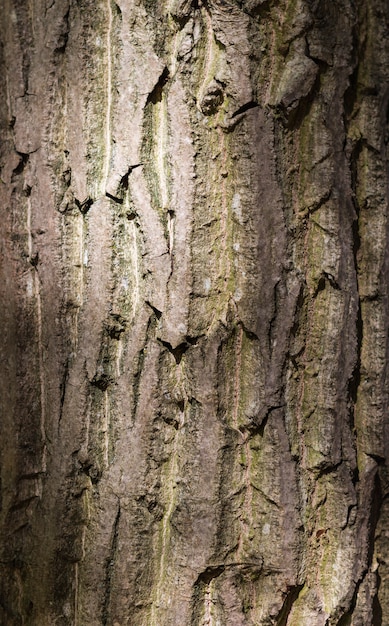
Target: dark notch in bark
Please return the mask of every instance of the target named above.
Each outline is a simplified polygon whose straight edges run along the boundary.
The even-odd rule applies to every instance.
[[[84,459],[77,458],[80,467],[79,471],[89,477],[93,485],[97,485],[102,477],[102,470],[99,465],[95,460],[91,458],[91,454],[87,454],[89,455]],[[73,454],[77,456],[80,451],[77,451]],[[81,493],[85,490],[84,488]]]
[[[63,414],[65,398],[66,393],[66,389],[69,378],[69,358],[67,358],[64,366],[64,370],[62,378],[60,385],[60,404],[58,422],[58,434],[60,430]]]
[[[186,352],[189,346],[186,342],[183,342],[174,348],[172,346],[169,342],[159,339],[160,342],[174,357],[177,365],[181,362],[183,354]]]
[[[96,373],[91,382],[91,385],[98,388],[99,390],[104,391],[106,390],[113,381],[109,375],[105,373],[99,374]]]
[[[262,0],[257,3],[253,3],[253,6],[251,7],[240,6],[240,10],[251,18],[256,19],[261,15],[261,19],[267,19],[271,11],[271,5],[273,4],[272,0]],[[244,4],[240,0],[239,5]]]
[[[174,20],[180,25],[181,29],[185,26],[193,10],[198,9],[198,4],[197,0],[176,0],[173,6],[170,10],[170,12]]]
[[[25,183],[24,182],[23,189],[23,194],[25,197],[29,197],[31,194],[32,188],[29,184]]]
[[[262,557],[257,560],[237,562],[223,563],[209,566],[199,574],[193,588],[203,585],[208,585],[213,580],[218,577],[226,571],[231,570],[235,570],[238,572],[242,572],[247,571],[252,572],[258,575],[264,570]],[[270,570],[265,572],[270,574]]]
[[[121,335],[126,329],[126,319],[119,314],[111,314],[111,315],[105,326],[108,336],[112,339],[119,340]]]
[[[230,119],[236,118],[238,116],[243,114],[249,110],[254,108],[258,108],[260,106],[258,102],[254,101],[249,101],[237,109],[235,112],[231,114]]]
[[[359,298],[358,305],[356,324],[356,353],[355,364],[350,381],[349,386],[349,395],[351,400],[353,404],[352,417],[352,422],[351,427],[354,431],[354,407],[356,403],[357,399],[357,394],[361,379],[361,353],[363,337],[363,323],[361,311],[361,304]]]
[[[171,425],[169,426],[173,426],[175,430],[179,430],[180,426],[180,422],[175,415],[163,415],[162,418],[165,423]],[[185,402],[184,398],[179,400],[175,400],[174,399],[173,404],[178,407],[178,408],[181,413],[184,413],[185,407]]]
[[[114,0],[113,5],[116,11],[116,13],[120,20],[122,20],[122,12],[121,8],[116,0]]]
[[[357,200],[358,171],[358,163],[363,147],[363,142],[361,138],[357,139],[359,140],[351,142],[349,139],[351,145],[346,146],[346,153],[348,153],[351,178],[351,184],[353,197],[353,201],[354,207],[356,214],[356,222],[355,227],[358,227],[358,222],[360,210]],[[358,245],[359,243],[359,233],[357,230],[358,236]]]
[[[353,617],[355,609],[357,602],[358,592],[360,585],[362,581],[358,583],[351,602],[350,608],[339,620],[335,626],[351,626],[353,623]],[[382,611],[376,594],[373,600],[373,620],[370,626],[382,626]],[[377,575],[378,577],[378,570]]]
[[[269,406],[254,419],[251,422],[248,426],[245,426],[245,430],[249,432],[252,437],[258,434],[262,437],[264,436],[264,431],[265,429],[271,414],[275,411],[280,409],[284,409],[286,405],[284,404],[278,404],[273,406]]]
[[[239,321],[237,325],[238,327],[242,329],[243,332],[247,339],[249,339],[251,341],[259,341],[259,338],[257,334],[247,328],[246,327],[243,322]]]
[[[34,494],[23,498],[24,499],[16,499],[20,496],[16,495],[15,500],[10,507],[9,510],[10,513],[21,510],[26,509],[31,502],[40,497]],[[30,520],[26,520],[23,524],[23,527],[30,524]],[[27,479],[24,477],[18,479],[18,482],[24,481]],[[20,530],[21,526],[14,530]],[[35,480],[35,476],[31,478]]]
[[[352,620],[357,603],[359,590],[366,576],[370,571],[373,560],[375,545],[375,535],[381,509],[383,497],[381,486],[381,482],[377,471],[374,477],[373,489],[371,494],[370,513],[368,521],[368,557],[366,561],[363,558],[363,563],[366,567],[362,571],[359,580],[357,581],[353,597],[349,609],[341,618],[336,626],[351,626]],[[372,605],[373,615],[372,626],[382,626],[382,611],[378,596],[378,584]],[[380,582],[379,575],[377,570],[378,583]]]
[[[192,604],[192,613],[191,626],[199,626],[201,610],[203,603],[204,596],[208,588],[212,581],[218,578],[226,572],[232,572],[232,576],[236,577],[247,572],[252,580],[258,579],[263,571],[263,563],[262,559],[258,559],[258,561],[246,562],[227,563],[208,566],[204,571],[199,574],[193,587]]]
[[[88,212],[94,202],[93,199],[89,196],[82,201],[80,201],[76,198],[74,199],[77,207],[83,215],[84,215]]]
[[[155,315],[158,320],[161,318],[162,314],[163,313],[159,310],[153,305],[148,301],[146,301],[146,304],[151,308]]]
[[[144,162],[140,162],[129,166],[129,167],[126,173],[122,178],[120,183],[120,187],[125,191],[129,190],[128,189],[128,185],[129,177],[133,170],[139,167],[143,166]]]
[[[202,572],[198,576],[196,581],[193,586],[192,601],[192,611],[191,626],[199,626],[203,624],[202,617],[205,595],[212,581],[230,571],[235,580],[239,580],[240,575],[249,574],[251,579],[258,579],[263,571],[263,561],[261,559],[256,562],[227,563],[215,565],[210,565]]]
[[[331,274],[325,271],[322,271],[317,283],[313,297],[314,299],[322,290],[323,292],[328,284],[334,289],[338,291],[340,290],[340,287],[336,281],[335,277]]]
[[[155,86],[149,95],[146,102],[146,107],[148,103],[156,104],[161,102],[163,89],[167,82],[170,76],[168,68],[165,66]]]
[[[145,357],[145,351],[147,347],[147,339],[144,347],[139,351],[138,360],[136,370],[133,375],[133,415],[136,415],[137,408],[139,400],[140,390],[140,384],[141,376],[143,369]]]
[[[330,200],[332,193],[332,188],[330,188],[322,195],[320,199],[311,205],[307,210],[310,215],[315,213]],[[312,220],[315,225],[323,231],[329,234],[331,233],[317,221]],[[327,155],[323,161],[318,161],[317,166],[322,162],[328,158]]]
[[[222,564],[221,565],[209,566],[202,572],[199,574],[197,579],[195,583],[195,588],[202,585],[208,585],[214,579],[220,576],[226,569],[226,565]]]
[[[356,605],[357,597],[357,590],[356,590],[353,596],[353,597],[350,610],[345,613],[344,614],[337,623],[336,626],[351,626],[353,613]],[[379,626],[375,624],[371,626]]]
[[[174,356],[177,365],[181,362],[183,354],[186,352],[191,345],[196,345],[199,337],[191,337],[187,336],[184,342],[181,343],[174,348],[172,346],[169,342],[159,339],[158,340],[164,347],[168,349],[170,353]]]
[[[232,132],[235,128],[244,118],[244,114],[248,111],[254,108],[258,108],[260,105],[254,101],[250,101],[240,107],[233,113],[224,121],[217,125],[225,132],[228,133]]]
[[[350,626],[351,624],[357,602],[359,590],[366,576],[370,571],[374,554],[376,529],[378,522],[382,505],[383,494],[382,493],[380,478],[376,470],[375,471],[371,492],[370,490],[368,506],[370,507],[367,523],[368,541],[368,551],[367,560],[362,553],[361,557],[363,562],[363,567],[356,582],[354,594],[348,610],[341,618],[336,626]],[[376,594],[373,600],[373,617],[372,626],[382,626],[382,612],[377,593],[378,589],[377,585]],[[360,521],[360,531],[363,536],[363,527],[365,523],[364,515],[366,511],[361,511],[362,518]],[[359,504],[366,505],[366,501]]]
[[[129,182],[129,177],[133,170],[145,164],[141,161],[140,163],[134,164],[129,166],[126,173],[121,177],[119,182],[117,186],[116,195],[106,190],[105,194],[107,198],[108,198],[118,204],[123,204],[123,199],[124,193],[128,190]]]
[[[106,197],[111,200],[118,204],[123,204],[123,199],[113,195],[106,191]]]
[[[382,626],[382,608],[378,598],[378,592],[381,585],[381,578],[379,574],[379,570],[378,568],[376,573],[377,579],[377,587],[376,594],[373,599],[373,606],[372,604],[373,612],[373,626]]]
[[[66,47],[67,45],[70,28],[69,22],[70,8],[69,8],[63,18],[63,32],[59,35],[57,46],[54,50],[54,54],[60,55],[65,53]]]
[[[256,564],[244,563],[228,563],[210,566],[209,566],[202,572],[199,575],[193,587],[192,614],[192,626],[199,626],[199,612],[198,607],[202,604],[204,595],[211,582],[222,575],[225,571],[229,569],[231,570],[236,569],[239,571],[246,569],[250,569],[257,566]]]
[[[104,601],[102,615],[102,622],[103,626],[108,626],[110,623],[110,602],[112,587],[112,576],[115,563],[118,541],[119,526],[121,514],[120,499],[118,502],[118,507],[112,530],[112,539],[109,554],[107,558],[106,565],[105,586]]]
[[[17,153],[20,158],[20,160],[18,164],[13,171],[13,175],[18,175],[22,174],[28,162],[29,158],[29,154],[25,153],[17,152]]]
[[[355,217],[352,224],[352,241],[354,265],[357,291],[358,289],[358,256],[361,244],[359,229],[359,223],[360,209],[357,198],[358,164],[359,156],[362,150],[362,142],[358,141],[353,146],[349,157],[351,177],[352,197],[355,213]],[[361,308],[361,300],[358,295],[358,305],[356,321],[356,348],[355,363],[349,384],[349,394],[352,405],[350,412],[351,420],[350,427],[354,433],[355,426],[354,413],[357,398],[357,394],[361,379],[361,354],[363,338],[363,322]],[[355,93],[352,94],[352,103],[350,103],[350,116],[354,105],[354,98],[356,98],[356,76],[355,79]],[[350,88],[354,86],[352,82]]]
[[[30,256],[29,261],[33,268],[37,269],[37,268],[39,261],[39,252],[35,252]]]
[[[277,619],[276,626],[286,626],[288,621],[289,616],[293,606],[299,595],[304,586],[304,585],[291,586],[293,587],[288,588],[287,594],[280,612],[276,619]]]
[[[138,407],[141,390],[140,391],[140,386],[144,365],[146,355],[149,343],[150,336],[154,337],[155,332],[160,312],[156,309],[148,302],[145,303],[154,311],[155,315],[150,315],[147,326],[144,338],[144,347],[139,351],[137,364],[133,376],[133,414],[136,418]]]

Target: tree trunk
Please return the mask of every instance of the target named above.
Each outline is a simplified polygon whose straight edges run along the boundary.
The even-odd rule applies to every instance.
[[[1,401],[0,623],[9,626],[364,626],[389,624],[388,327],[388,202],[389,6],[387,0],[197,0],[1,0],[1,281]]]

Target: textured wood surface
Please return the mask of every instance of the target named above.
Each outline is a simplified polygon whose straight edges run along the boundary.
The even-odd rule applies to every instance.
[[[389,623],[388,332],[388,191],[389,9],[387,1],[168,0],[0,0],[1,239],[0,244],[0,405],[1,409],[0,623],[9,626],[383,626]]]

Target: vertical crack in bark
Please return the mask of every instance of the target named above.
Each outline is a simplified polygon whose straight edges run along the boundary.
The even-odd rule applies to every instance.
[[[167,469],[166,468],[165,481],[162,477],[162,488],[165,492],[166,506],[164,514],[161,523],[158,540],[158,550],[155,556],[156,562],[156,574],[153,592],[153,598],[150,615],[150,626],[160,626],[161,620],[159,610],[165,607],[167,603],[165,600],[165,580],[170,548],[170,536],[171,530],[170,521],[176,505],[176,481],[178,474],[179,448],[179,430],[175,435],[174,443]]]
[[[243,486],[244,492],[242,508],[242,513],[239,518],[239,523],[240,527],[236,552],[237,561],[241,560],[241,555],[244,554],[245,546],[249,532],[253,525],[252,496],[253,498],[251,479],[251,461],[250,434],[248,431],[243,440],[238,446],[239,454],[244,457],[244,461]],[[243,324],[239,323],[236,331],[235,350],[235,368],[233,382],[233,387],[232,428],[238,432],[241,420],[240,418],[241,390],[241,376],[246,365],[242,361],[242,344],[244,336],[250,340],[257,339],[251,333],[245,330]]]
[[[364,476],[360,484],[361,490],[359,506],[360,514],[360,518],[358,527],[359,531],[360,547],[357,579],[355,582],[354,594],[348,609],[340,619],[336,626],[347,626],[352,623],[353,617],[358,616],[358,602],[361,606],[365,603],[363,599],[359,603],[359,596],[365,583],[369,584],[368,578],[376,569],[373,562],[374,558],[376,531],[382,505],[382,496],[381,485],[377,466],[372,471],[373,475],[369,476]],[[366,607],[373,617],[372,626],[381,626],[382,622],[380,621],[381,609],[378,597],[378,583],[375,588],[374,596],[371,597],[371,605]],[[374,575],[378,576],[378,572]]]
[[[367,566],[370,570],[373,564],[374,554],[375,548],[376,530],[382,507],[382,491],[381,482],[378,471],[378,467],[375,475],[371,497],[370,508],[370,515],[368,525],[368,547]]]
[[[120,498],[118,501],[118,506],[112,530],[112,535],[111,544],[106,563],[104,593],[104,599],[102,615],[102,622],[103,626],[110,626],[112,622],[111,607],[112,581],[115,569],[118,544],[119,531],[119,527],[121,515],[121,509]]]
[[[350,412],[350,417],[351,421],[350,426],[352,436],[355,437],[355,410],[361,378],[361,354],[363,342],[363,323],[359,283],[358,257],[361,244],[359,229],[359,218],[360,212],[357,197],[356,181],[357,173],[357,157],[354,150],[353,151],[350,160],[351,180],[354,206],[356,215],[352,225],[353,242],[353,249],[354,267],[358,301],[357,309],[356,330],[355,365],[349,383],[349,394],[352,405]]]
[[[222,616],[220,615],[218,594],[215,588],[215,581],[225,572],[225,565],[210,566],[200,573],[193,587],[192,604],[192,613],[191,626],[216,626],[221,623],[220,619]]]
[[[159,220],[163,226],[164,234],[168,251],[171,255],[174,241],[173,212],[169,214],[170,206],[170,183],[168,167],[169,141],[169,125],[167,96],[165,88],[170,76],[169,69],[165,66],[156,84],[148,96],[145,108],[142,152],[145,156],[144,161],[144,169],[151,196],[151,202],[154,209],[158,214]]]
[[[161,89],[161,99],[155,103],[154,113],[156,122],[155,139],[155,158],[156,170],[159,182],[159,187],[161,202],[161,209],[167,212],[169,204],[169,190],[168,176],[166,166],[166,162],[168,151],[168,116],[166,95]]]
[[[107,187],[110,167],[111,151],[111,131],[112,97],[112,40],[111,42],[113,20],[111,0],[107,0],[107,10],[108,18],[106,42],[107,50],[107,61],[106,90],[107,96],[106,105],[105,128],[105,145],[106,149],[105,160],[103,170],[103,177],[101,194],[104,194]]]
[[[133,221],[131,225],[132,235],[132,255],[134,282],[133,309],[133,316],[134,318],[140,302],[140,270],[139,255],[137,234],[137,230],[136,226]]]
[[[232,427],[238,430],[239,422],[240,394],[241,390],[241,385],[240,381],[242,360],[242,341],[244,332],[243,325],[239,325],[237,329],[237,335],[235,343],[235,368],[233,382],[233,397],[232,420]]]
[[[236,552],[236,557],[238,561],[241,560],[241,554],[245,555],[245,542],[247,543],[250,531],[254,528],[253,509],[252,503],[253,499],[253,489],[251,479],[252,463],[250,443],[250,437],[247,437],[245,441],[240,445],[244,448],[245,460],[245,465],[243,483],[244,481],[244,499],[240,519],[240,526],[241,528],[238,539],[238,544]]]
[[[158,182],[158,192],[160,204],[159,209],[167,213],[169,206],[169,178],[167,170],[166,163],[168,152],[168,122],[167,97],[164,88],[170,76],[168,68],[166,66],[162,72],[155,87],[149,95],[146,104],[151,104],[152,108],[151,112],[152,120],[151,122],[152,126],[149,130],[151,136],[147,139],[152,142],[150,156],[153,159],[148,158],[146,162],[154,165],[153,169]]]
[[[157,322],[162,314],[149,303],[147,303],[153,311],[154,314],[150,315],[147,324],[147,326],[144,338],[144,347],[141,348],[137,356],[136,364],[134,365],[133,378],[133,399],[132,412],[135,421],[139,408],[139,403],[141,392],[141,384],[143,380],[143,376],[146,357],[150,341],[154,338]]]
[[[107,388],[104,392],[103,407],[103,422],[102,426],[103,440],[103,453],[104,457],[105,467],[108,468],[109,464],[110,435],[110,412],[109,391]]]
[[[228,247],[233,242],[228,239],[232,236],[229,233],[229,228],[230,210],[228,198],[228,186],[227,179],[223,178],[221,186],[221,207],[220,220],[221,224],[222,248],[221,255],[222,263],[225,263],[225,267],[220,267],[220,271],[225,278],[225,286],[224,284],[225,295],[228,299],[225,305],[226,310],[229,304],[230,292],[230,285],[234,278],[234,271],[231,266],[230,254]],[[226,136],[219,127],[218,131],[220,143],[220,148],[223,156],[223,160],[221,166],[223,171],[227,167],[226,163],[227,163],[229,153]]]
[[[67,357],[65,362],[62,380],[60,384],[60,403],[57,430],[59,436],[60,434],[65,400],[70,371],[69,361],[69,357]]]
[[[170,343],[159,339],[160,343],[173,355],[176,363],[178,365],[180,364],[183,356],[190,346],[190,343],[184,342],[181,343],[174,348],[172,346]]]
[[[276,626],[287,626],[288,622],[288,618],[291,612],[292,608],[300,593],[304,586],[303,584],[293,587],[289,588],[284,601],[283,605],[279,614],[277,617]]]
[[[212,23],[212,19],[207,4],[203,3],[203,10],[200,12],[205,16],[207,32],[206,35],[207,37],[206,42],[205,59],[203,63],[202,74],[202,81],[200,84],[197,95],[197,103],[200,104],[203,99],[206,89],[208,85],[214,77],[213,74],[214,67],[215,47],[216,45],[214,32]]]
[[[39,384],[40,392],[40,431],[42,447],[42,455],[41,460],[43,472],[45,470],[46,460],[46,378],[44,360],[42,309],[41,291],[40,280],[37,266],[34,263],[31,269],[34,294],[36,302],[37,326],[38,342],[37,340],[38,358]],[[31,219],[31,201],[30,196],[27,199],[27,220],[28,242],[28,253],[30,262],[33,257],[32,244]]]
[[[376,593],[373,599],[372,613],[373,615],[373,622],[372,626],[384,626],[382,621],[383,617],[383,612],[381,604],[379,598],[379,592],[381,584],[381,577],[379,571],[379,567],[376,572],[377,582]]]
[[[79,570],[79,564],[77,561],[74,565],[74,626],[79,626]]]
[[[79,232],[78,236],[79,246],[79,274],[78,291],[76,288],[76,295],[78,293],[78,301],[76,301],[79,306],[77,307],[74,322],[74,350],[76,350],[78,346],[78,314],[83,304],[84,298],[85,266],[86,268],[88,261],[88,251],[85,234],[86,226],[84,217],[78,217],[78,224]]]

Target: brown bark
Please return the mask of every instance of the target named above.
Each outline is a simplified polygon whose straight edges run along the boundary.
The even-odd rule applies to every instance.
[[[163,0],[1,0],[1,271],[0,404],[1,408],[0,623],[9,625],[196,626],[374,626],[389,624],[388,445],[388,179],[389,9],[387,1]]]

